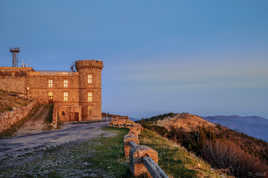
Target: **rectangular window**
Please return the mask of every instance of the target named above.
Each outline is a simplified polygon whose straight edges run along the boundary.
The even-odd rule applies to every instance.
[[[93,100],[93,96],[92,92],[88,92],[88,102],[92,102]]]
[[[93,82],[93,78],[92,74],[89,74],[88,77],[88,84],[91,84]]]
[[[64,88],[68,88],[68,80],[64,80]]]
[[[64,92],[64,101],[68,101],[68,92]]]
[[[48,80],[48,87],[51,88],[53,87],[53,80]]]

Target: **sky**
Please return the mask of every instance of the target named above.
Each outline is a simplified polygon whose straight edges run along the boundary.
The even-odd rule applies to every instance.
[[[8,48],[15,47],[21,47],[19,59],[37,70],[69,70],[71,64],[78,59],[101,59],[104,63],[102,87],[103,101],[103,111],[125,115],[137,118],[145,117],[168,112],[187,112],[203,116],[214,115],[256,115],[268,118],[268,0],[262,0],[198,0],[137,0],[133,1],[123,0],[67,0],[63,1],[57,0],[0,0],[0,66],[11,66],[11,55]]]

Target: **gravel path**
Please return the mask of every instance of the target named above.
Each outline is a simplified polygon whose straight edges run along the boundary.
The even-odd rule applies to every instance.
[[[24,155],[38,151],[46,150],[46,149],[55,147],[66,143],[75,142],[79,142],[88,140],[102,136],[106,137],[114,135],[112,133],[103,131],[101,128],[107,126],[109,122],[99,122],[95,123],[81,123],[65,124],[62,129],[58,130],[47,131],[23,136],[18,136],[8,139],[0,139],[0,168],[3,160],[11,160]]]

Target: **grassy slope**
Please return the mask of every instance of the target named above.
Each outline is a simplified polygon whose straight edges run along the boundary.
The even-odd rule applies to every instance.
[[[267,165],[256,158],[267,161],[267,143],[262,141],[219,125],[211,126],[204,124],[204,122],[199,122],[201,118],[197,116],[186,113],[176,115],[166,116],[167,114],[154,117],[139,121],[144,127],[153,130],[171,140],[175,143],[179,143],[189,150],[193,152],[207,161],[214,167],[220,169],[228,174],[237,176],[238,177],[247,177],[253,174],[261,174],[267,171]]]
[[[96,145],[95,143],[91,148],[95,150],[94,155],[95,156],[87,158],[86,160],[92,163],[92,167],[96,169],[96,168],[100,168],[107,172],[116,177],[132,177],[131,172],[130,174],[128,162],[124,156],[124,152],[123,137],[128,133],[128,129],[106,128],[103,129],[117,134],[116,136],[112,137],[105,138],[103,137],[95,140]]]
[[[245,152],[267,163],[268,161],[268,143],[266,142],[236,131],[230,129],[226,127],[221,126],[218,124],[214,124],[209,122],[198,116],[187,113],[183,113],[179,114],[171,113],[152,117],[144,120],[138,121],[140,123],[145,127],[148,126],[147,128],[160,131],[161,135],[165,135],[172,139],[172,135],[175,136],[174,133],[182,132],[176,136],[182,136],[184,132],[186,136],[187,135],[193,135],[197,134],[194,132],[199,132],[199,128],[203,128],[206,133],[210,132],[214,137],[223,141],[226,140],[230,141],[236,144]],[[170,132],[169,134],[166,132]]]
[[[0,113],[7,111],[12,111],[13,106],[14,107],[18,107],[25,106],[31,101],[29,100],[28,100],[18,97],[16,93],[12,92],[8,92],[1,90],[0,91]]]
[[[159,155],[159,164],[162,169],[171,177],[190,177],[188,178],[195,177],[221,177],[222,174],[212,169],[209,164],[208,164],[193,154],[189,152],[184,148],[161,136],[154,132],[145,128],[140,137],[141,144],[149,146],[157,151]]]

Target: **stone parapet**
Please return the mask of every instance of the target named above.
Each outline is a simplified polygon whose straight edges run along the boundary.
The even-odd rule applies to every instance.
[[[33,71],[35,70],[31,67],[0,67],[0,71]]]
[[[129,133],[135,135],[135,136],[139,136],[143,129],[143,127],[139,124],[135,124],[134,126],[129,128]]]
[[[115,117],[117,118],[113,118],[110,123],[109,125],[113,127],[124,128],[132,128],[136,123],[133,121],[128,119],[128,117]]]
[[[134,135],[130,133],[124,136],[124,152],[126,157],[128,158],[129,156],[130,151],[131,147],[129,143],[132,142],[137,143],[135,144],[139,144],[139,141],[138,136]]]
[[[142,145],[138,145],[136,148],[132,148],[130,152],[130,169],[134,176],[141,176],[145,174],[147,174],[148,177],[152,177],[151,176],[146,167],[144,164],[143,158],[146,157],[150,157],[157,165],[158,161],[158,153],[153,149],[147,146]]]
[[[50,76],[54,77],[53,76],[57,77],[72,76],[79,75],[78,72],[61,71],[29,71],[31,72],[27,72],[27,75],[32,77],[36,76],[40,77],[38,76],[49,76],[52,77]]]
[[[168,178],[168,177],[163,170],[159,167],[158,162],[158,152],[151,148],[147,146],[141,145],[139,145],[139,138],[138,138],[143,129],[141,125],[127,119],[120,119],[120,117],[113,118],[109,125],[113,127],[120,128],[129,128],[129,132],[128,134],[124,136],[124,149],[125,157],[130,159],[130,170],[134,176],[142,176],[147,175],[148,177],[159,178]]]
[[[75,65],[78,72],[80,69],[87,68],[95,68],[102,69],[103,67],[103,63],[102,61],[94,60],[77,60],[75,63]]]

